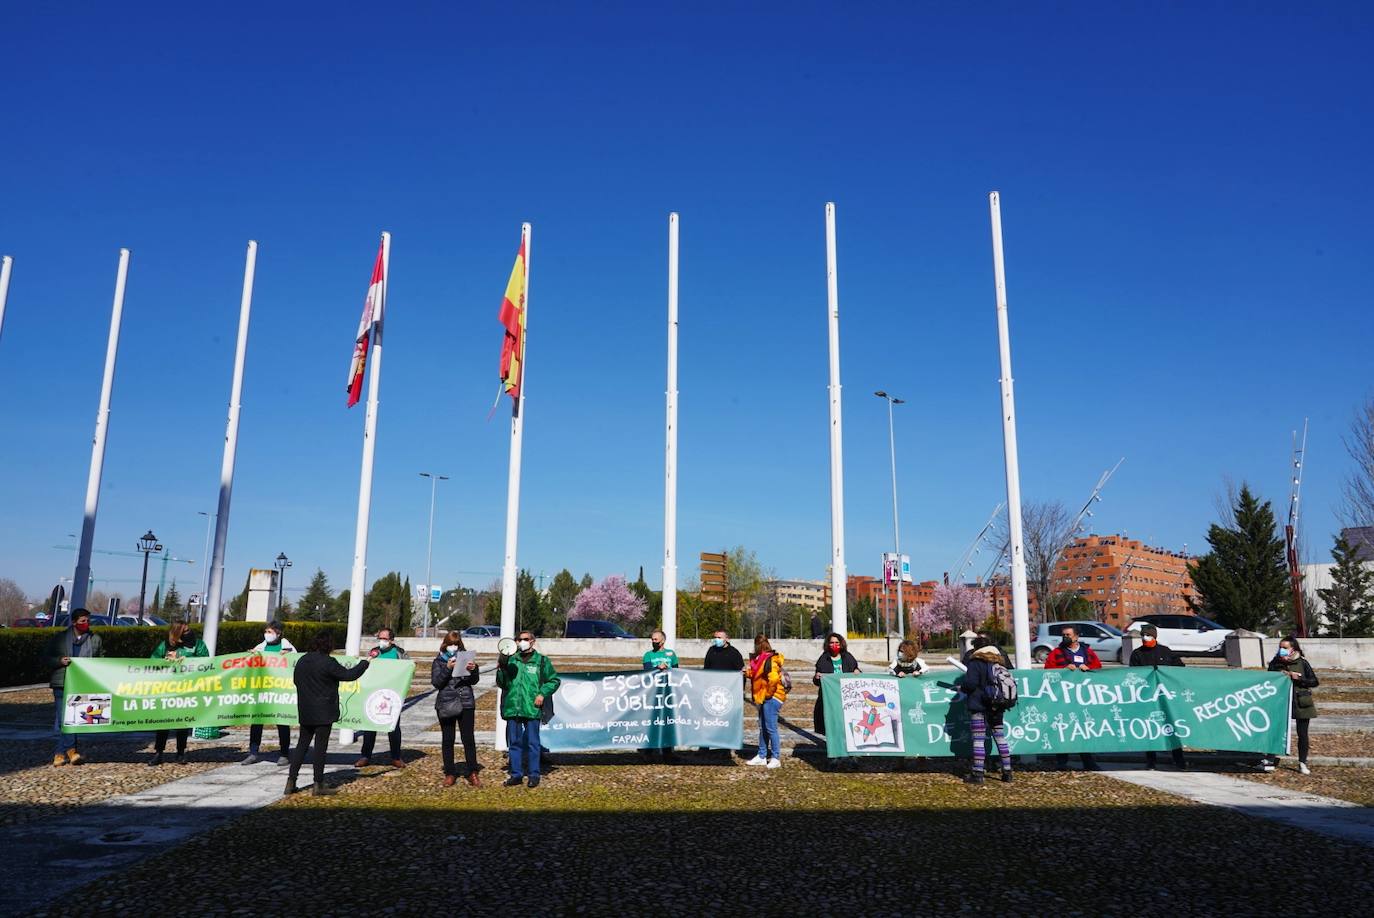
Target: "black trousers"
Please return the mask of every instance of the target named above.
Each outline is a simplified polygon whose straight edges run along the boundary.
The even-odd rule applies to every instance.
[[[387,734],[392,759],[397,760],[401,758],[401,747],[402,739],[399,721],[396,728]],[[361,758],[370,758],[375,746],[377,735],[377,731],[363,731],[362,736]]]
[[[288,725],[276,725],[278,735],[280,752],[281,756],[287,756],[291,749],[290,737],[291,731]],[[257,754],[260,750],[265,726],[258,724],[250,725],[250,753]]]
[[[481,769],[477,759],[474,727],[475,719],[475,709],[465,709],[455,718],[439,718],[444,775],[457,775],[455,760],[455,733],[460,734],[462,743],[467,773],[471,774]]]
[[[331,724],[311,725],[302,724],[300,728],[301,732],[299,743],[291,752],[288,781],[294,784],[302,766],[307,750],[313,741],[314,747],[313,762],[313,781],[317,784],[323,783],[326,753],[332,726]]]
[[[165,750],[170,733],[175,732],[176,740],[176,749],[177,755],[184,755],[191,731],[190,727],[173,731],[167,730],[156,730],[154,747],[156,752],[160,754]]]
[[[1181,769],[1185,766],[1185,759],[1183,750],[1180,748],[1170,749],[1170,752],[1174,765]],[[1157,753],[1153,751],[1148,751],[1145,755],[1147,766],[1154,767],[1157,763]]]
[[[1296,728],[1298,739],[1298,747],[1299,761],[1303,763],[1307,762],[1310,748],[1309,731],[1311,719],[1295,719]]]

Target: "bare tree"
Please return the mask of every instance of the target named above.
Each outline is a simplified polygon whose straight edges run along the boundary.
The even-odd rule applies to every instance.
[[[1348,434],[1343,440],[1354,465],[1344,481],[1341,515],[1347,525],[1353,527],[1374,525],[1374,397],[1370,397],[1357,410]]]
[[[1075,536],[1072,518],[1062,501],[1029,501],[1022,504],[1022,526],[1028,590],[1038,605],[1042,616],[1047,620],[1055,620],[1055,595],[1052,587],[1057,559],[1063,550]],[[1002,546],[1002,559],[1009,557],[1008,517],[1003,515],[998,525],[997,535]]]
[[[22,590],[14,580],[7,578],[0,578],[0,621],[10,626],[16,618],[23,617],[29,609],[29,603]]]

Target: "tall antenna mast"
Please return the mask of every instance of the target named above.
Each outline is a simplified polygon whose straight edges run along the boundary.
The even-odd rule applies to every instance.
[[[1293,431],[1293,444],[1291,458],[1291,468],[1292,482],[1289,511],[1285,532],[1287,559],[1292,594],[1296,633],[1301,638],[1308,637],[1302,587],[1303,574],[1299,562],[1297,551],[1297,530],[1300,514],[1300,496],[1309,420],[1305,418],[1300,442],[1296,430]]]

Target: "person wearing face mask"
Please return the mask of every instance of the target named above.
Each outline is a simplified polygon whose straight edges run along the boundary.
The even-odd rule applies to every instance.
[[[388,659],[403,660],[408,659],[408,653],[395,642],[394,630],[382,627],[376,634],[377,644],[368,654],[368,660]],[[359,758],[355,763],[356,768],[368,767],[377,737],[376,731],[361,731],[362,745]],[[392,767],[404,769],[405,763],[401,756],[401,727],[398,719],[396,727],[388,735]]]
[[[478,665],[474,657],[459,669],[457,654],[466,652],[460,633],[450,630],[441,643],[441,651],[432,664],[431,682],[436,690],[435,705],[441,731],[441,745],[444,773],[443,786],[450,787],[456,783],[457,775],[455,763],[455,732],[461,736],[466,766],[465,782],[473,787],[480,787],[479,771],[481,767],[477,759],[474,724],[475,720],[475,697],[473,689],[480,677]]]
[[[832,632],[826,638],[823,651],[817,660],[812,681],[818,688],[824,675],[838,673],[858,673],[860,669],[856,659],[847,649],[847,641],[842,635]],[[813,710],[813,719],[815,731],[824,736],[826,732],[822,694],[818,691]]]
[[[297,649],[285,638],[281,623],[274,620],[264,627],[263,641],[253,648],[254,652],[266,654],[273,653],[295,653]],[[250,725],[249,753],[240,764],[251,765],[261,760],[261,746],[264,730],[263,724]],[[291,731],[289,725],[276,725],[279,742],[279,753],[275,759],[275,765],[286,766],[289,762]]]
[[[711,645],[706,650],[703,668],[709,670],[740,672],[744,665],[743,657],[739,650],[730,644],[727,634],[724,630],[719,629],[714,632]]]
[[[1269,672],[1282,672],[1290,678],[1293,693],[1292,710],[1298,737],[1299,773],[1309,775],[1308,757],[1310,748],[1309,735],[1310,721],[1318,715],[1311,690],[1319,685],[1319,680],[1303,653],[1296,637],[1290,636],[1281,640],[1277,653],[1268,666]],[[1278,761],[1270,756],[1262,759],[1262,769],[1267,772],[1273,771]]]
[[[191,630],[187,624],[178,622],[171,625],[166,639],[158,644],[150,656],[151,659],[171,661],[177,661],[189,658],[209,656],[208,648]],[[155,733],[154,754],[148,765],[154,767],[162,764],[167,742],[172,731],[159,729]],[[187,764],[186,750],[191,728],[176,729],[176,764]]]
[[[919,648],[914,640],[903,640],[898,647],[896,656],[889,667],[889,673],[899,677],[914,676],[918,677],[924,674],[929,668],[919,657]]]
[[[1184,661],[1168,647],[1158,642],[1158,630],[1155,625],[1145,624],[1140,629],[1142,645],[1132,651],[1128,664],[1133,667],[1184,666]],[[1187,770],[1187,762],[1182,748],[1175,748],[1170,751],[1175,766],[1181,770]],[[1145,755],[1147,770],[1154,770],[1157,766],[1157,753],[1149,750]]]
[[[534,635],[528,629],[518,635],[516,655],[498,657],[496,684],[504,693],[501,700],[502,715],[507,721],[510,758],[510,776],[503,786],[519,786],[528,775],[528,788],[537,788],[541,781],[539,733],[542,709],[559,687],[560,681],[551,661],[534,649]]]
[[[82,607],[71,612],[71,623],[68,628],[50,638],[45,648],[44,662],[52,670],[49,683],[54,695],[56,740],[53,755],[53,766],[77,765],[84,761],[78,750],[76,734],[63,734],[62,725],[64,708],[66,667],[70,665],[72,659],[103,656],[103,643],[100,636],[92,631],[90,624],[90,612]]]
[[[675,651],[665,647],[666,635],[662,630],[654,630],[651,635],[651,649],[643,655],[642,661],[644,670],[665,670],[679,667],[678,659]]]
[[[1091,647],[1079,641],[1077,630],[1070,626],[1063,627],[1061,644],[1052,650],[1044,664],[1044,670],[1061,669],[1084,672],[1101,669],[1101,661]],[[1079,753],[1084,771],[1100,771],[1100,767],[1091,753]],[[1056,763],[1059,770],[1066,770],[1068,766],[1068,754],[1056,754]]]

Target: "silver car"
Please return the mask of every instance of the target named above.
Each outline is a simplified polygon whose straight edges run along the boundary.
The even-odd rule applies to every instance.
[[[1101,660],[1120,662],[1122,632],[1113,626],[1105,623],[1090,621],[1041,622],[1032,638],[1031,650],[1034,661],[1043,664],[1052,650],[1062,642],[1063,631],[1067,626],[1076,629],[1080,643],[1091,647]]]

